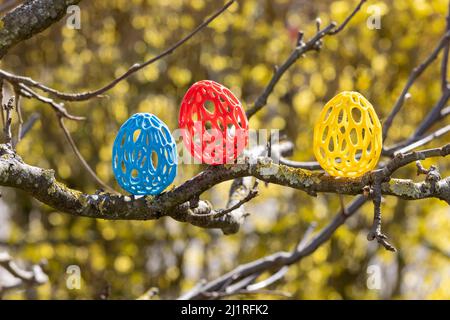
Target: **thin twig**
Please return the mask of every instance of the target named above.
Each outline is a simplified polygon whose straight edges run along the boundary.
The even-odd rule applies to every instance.
[[[339,194],[339,199],[341,208],[341,212],[343,215],[347,215],[344,199],[344,196],[341,194]]]
[[[438,120],[441,120],[450,114],[450,106],[446,106],[448,107],[443,108],[441,111],[440,119]]]
[[[376,239],[379,244],[383,245],[384,248],[390,251],[396,252],[396,248],[387,241],[387,236],[381,232],[381,226],[382,222],[381,203],[382,196],[381,193],[381,187],[382,179],[376,179],[372,187],[373,193],[373,198],[374,212],[373,223],[370,231],[367,236],[367,239],[370,241]]]
[[[12,147],[12,138],[11,125],[12,121],[11,112],[14,107],[14,97],[11,97],[6,104],[5,103],[2,107],[5,111],[6,115],[4,130],[6,145],[8,145],[11,149]]]
[[[3,78],[0,78],[0,107],[1,115],[2,127],[5,127],[5,118],[3,106],[3,92],[4,82]]]
[[[20,96],[20,90],[16,87],[14,87],[15,105],[16,112],[18,117],[18,123],[17,136],[14,145],[16,145],[20,142],[22,135],[23,118],[22,116]]]
[[[415,149],[429,143],[438,138],[446,134],[450,131],[450,124],[444,127],[437,130],[433,132],[428,135],[420,137],[414,139],[410,138],[403,142],[393,146],[385,149],[383,153],[385,155],[392,155],[395,153],[405,153]]]
[[[255,274],[259,274],[270,270],[277,269],[297,263],[303,258],[310,255],[333,235],[336,230],[367,201],[363,196],[359,196],[347,207],[348,215],[344,216],[339,212],[331,222],[324,228],[300,250],[295,250],[291,252],[280,251],[239,266],[227,273],[208,283],[197,286],[190,291],[180,297],[181,300],[201,299],[210,298],[208,299],[221,298],[217,296],[207,296],[211,292],[223,292],[226,288],[225,283],[229,285],[242,279]]]
[[[437,253],[450,260],[450,251],[443,249],[442,249],[435,244],[431,242],[431,241],[427,239],[423,239],[422,241],[422,245],[423,245],[427,248]]]
[[[246,289],[250,291],[259,290],[265,288],[282,279],[289,269],[289,266],[284,266],[275,273],[266,279],[256,283],[247,286]],[[305,248],[308,243],[310,236],[314,231],[317,225],[314,221],[308,227],[303,236],[293,251],[297,252],[301,252]]]
[[[22,286],[36,286],[44,284],[48,281],[48,276],[44,272],[41,265],[33,265],[30,271],[24,269],[19,266],[7,252],[0,252],[0,267],[17,279],[16,283],[9,285],[5,285],[0,282],[0,297],[8,290],[15,289]]]
[[[448,82],[447,78],[448,64],[449,54],[450,44],[448,41],[446,45],[444,48],[443,56],[441,64],[441,88],[442,92],[443,92],[448,89]],[[448,7],[446,19],[446,31],[449,32],[450,30],[450,0],[448,3]]]
[[[336,26],[335,22],[328,25],[328,26],[316,33],[314,37],[307,42],[302,44],[294,49],[294,50],[283,64],[277,68],[268,84],[262,93],[257,99],[253,106],[246,112],[248,118],[250,118],[257,112],[267,104],[267,100],[270,95],[274,89],[276,85],[284,74],[302,55],[308,51],[317,50],[318,46],[317,42],[330,32]]]
[[[159,296],[159,289],[156,287],[152,287],[143,294],[136,299],[139,300],[151,300]]]
[[[261,281],[247,286],[246,289],[250,291],[254,291],[263,289],[282,279],[285,275],[289,269],[289,267],[285,266],[281,268],[275,273],[269,277]]]
[[[17,84],[21,88],[20,94],[28,98],[33,98],[49,105],[53,108],[58,115],[61,115],[66,118],[71,120],[80,121],[85,120],[85,117],[76,116],[69,114],[62,103],[57,103],[51,99],[38,94],[34,91],[25,85],[21,83]]]
[[[436,104],[417,127],[413,135],[414,137],[423,135],[432,126],[439,120],[441,119],[441,112],[447,103],[450,97],[450,89],[446,89],[443,93],[440,98]]]
[[[372,227],[366,238],[370,241],[375,239],[389,251],[396,251],[395,247],[387,241],[387,236],[381,232],[381,226],[382,221],[381,214],[381,197],[382,199],[381,185],[384,181],[389,180],[394,172],[400,168],[412,162],[434,156],[445,156],[450,154],[450,143],[442,147],[414,152],[405,154],[399,153],[381,169],[375,171],[373,184],[371,189],[373,198],[374,210],[374,215]],[[427,177],[426,181],[431,185],[433,193],[435,190],[435,183],[441,179],[438,171],[431,169],[427,173]],[[420,162],[416,163],[418,170],[422,169]],[[432,170],[433,174],[429,176]]]
[[[395,157],[388,162],[383,168],[375,171],[375,175],[380,174],[384,180],[385,179],[390,178],[395,171],[404,166],[410,163],[432,157],[444,157],[450,154],[450,143],[441,147],[411,152],[403,154],[404,153],[397,153]]]
[[[135,197],[113,195],[106,193],[87,194],[67,187],[61,187],[61,183],[56,180],[52,171],[28,165],[12,154],[7,146],[0,144],[0,185],[11,187],[25,191],[36,199],[59,211],[79,217],[81,216],[115,220],[156,220],[167,216],[177,220],[207,229],[220,229],[227,234],[236,233],[244,220],[242,215],[229,214],[218,218],[204,215],[214,211],[211,204],[207,201],[200,200],[194,209],[189,201],[219,183],[242,177],[254,177],[261,181],[272,183],[314,194],[327,192],[351,195],[360,195],[364,187],[369,184],[373,175],[384,175],[384,169],[371,172],[361,178],[335,178],[301,169],[290,169],[286,166],[274,164],[267,159],[263,159],[255,165],[218,166],[210,167],[187,181],[155,197]],[[395,196],[399,198],[413,200],[429,198],[435,198],[443,200],[450,204],[450,176],[438,182],[438,188],[431,190],[427,182],[414,182],[408,179],[393,179],[388,183],[383,183],[382,188],[383,194]],[[404,161],[386,169],[387,177],[391,175],[396,166],[430,157],[440,157],[450,153],[450,144],[446,147],[415,152],[396,161]],[[277,174],[267,175],[267,170]]]
[[[17,0],[9,0],[4,3],[0,5],[0,12],[4,12],[4,11],[12,9],[13,7],[17,5],[19,1]]]
[[[417,175],[423,174],[427,176],[425,181],[429,183],[433,191],[435,190],[437,182],[441,180],[442,179],[439,171],[437,167],[438,166],[433,165],[428,169],[427,169],[423,166],[419,160],[416,163],[417,171]]]
[[[205,214],[196,214],[192,212],[191,215],[194,216],[200,216],[205,218],[208,217],[213,216],[216,218],[227,215],[232,212],[239,208],[243,205],[248,202],[254,198],[258,195],[258,180],[255,180],[253,186],[249,191],[246,196],[233,205],[225,209],[223,209],[215,210],[209,213]]]
[[[257,190],[258,184],[258,180],[255,180],[253,187],[248,192],[247,196],[242,199],[234,205],[226,209],[217,212],[215,216],[222,216],[228,214],[233,211],[237,209],[247,202],[254,198],[258,195],[258,188]]]
[[[309,40],[305,44],[303,41],[303,32],[299,32],[297,43],[297,47],[293,51],[284,63],[276,69],[270,81],[261,94],[256,100],[252,107],[246,112],[248,118],[252,117],[257,112],[267,104],[267,100],[270,95],[281,78],[288,69],[301,57],[308,51],[319,50],[322,44],[321,39],[328,35],[334,35],[341,31],[356,14],[366,0],[362,0],[352,12],[344,21],[342,24],[337,27],[335,22],[333,22],[321,30],[318,30],[316,34]],[[321,25],[316,22],[316,26],[320,26]]]
[[[322,169],[319,163],[314,161],[306,162],[299,162],[284,158],[285,157],[280,157],[279,161],[281,165],[282,164],[293,168],[298,168],[310,170],[320,170]]]

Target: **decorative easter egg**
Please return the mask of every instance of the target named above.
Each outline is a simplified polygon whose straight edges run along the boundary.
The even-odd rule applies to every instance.
[[[333,176],[350,177],[358,177],[375,168],[380,156],[382,148],[382,130],[380,122],[374,109],[370,102],[359,93],[344,91],[333,98],[327,103],[321,112],[314,128],[314,139],[313,141],[315,157],[323,169]]]
[[[179,117],[179,125],[185,147],[197,161],[213,165],[228,163],[233,163],[234,161],[244,149],[248,142],[248,121],[246,115],[240,102],[231,91],[222,85],[213,81],[208,80],[205,80],[194,83],[189,89],[182,100]]]
[[[147,113],[137,113],[128,119],[121,127],[115,139],[113,147],[112,160],[113,171],[117,181],[122,188],[132,194],[137,195],[155,195],[160,193],[169,185],[173,182],[177,172],[177,152],[175,142],[166,124],[154,115]]]

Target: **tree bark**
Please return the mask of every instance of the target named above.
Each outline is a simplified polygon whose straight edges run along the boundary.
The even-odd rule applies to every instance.
[[[36,34],[39,33],[61,19],[66,13],[67,8],[71,5],[79,3],[82,0],[27,0],[24,3],[5,15],[0,21],[0,59],[7,53],[10,48],[20,42],[30,38]]]

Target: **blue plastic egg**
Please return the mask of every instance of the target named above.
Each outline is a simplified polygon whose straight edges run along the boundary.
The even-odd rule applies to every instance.
[[[177,153],[176,144],[166,124],[154,115],[147,113],[137,113],[128,119],[121,127],[115,139],[113,147],[112,160],[113,171],[117,181],[122,188],[132,194],[137,195],[155,195],[160,193],[168,186],[172,183],[177,173]]]

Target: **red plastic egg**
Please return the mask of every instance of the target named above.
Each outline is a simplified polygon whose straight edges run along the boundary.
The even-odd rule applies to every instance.
[[[248,142],[248,121],[246,115],[240,102],[230,90],[221,84],[208,80],[202,80],[192,85],[186,93],[182,101],[179,116],[179,126],[181,130],[185,147],[191,154],[194,158],[203,163],[214,165],[229,163],[233,163],[246,146]]]

